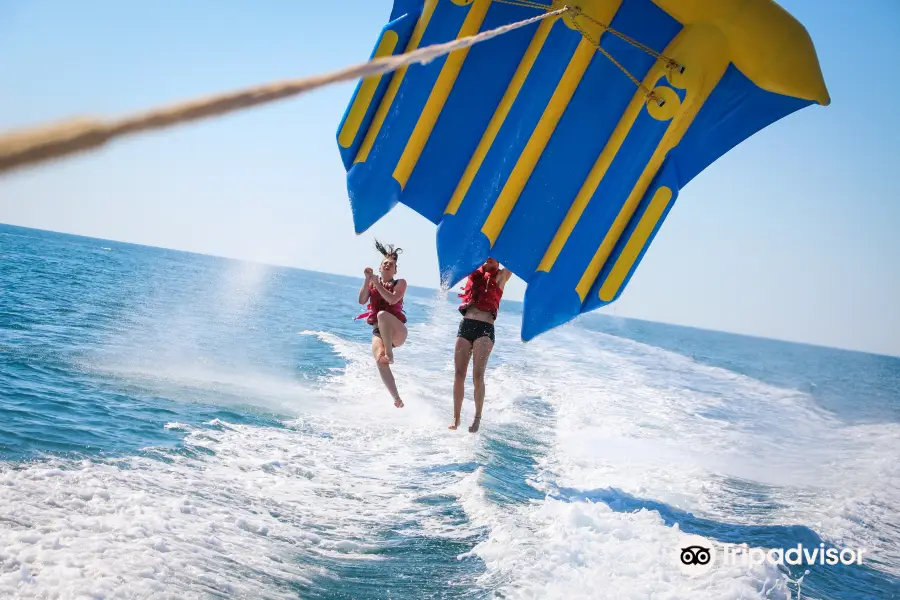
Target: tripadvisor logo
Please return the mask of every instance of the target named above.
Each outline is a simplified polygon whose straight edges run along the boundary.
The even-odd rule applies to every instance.
[[[711,541],[703,537],[691,535],[682,538],[675,548],[675,561],[680,571],[687,575],[694,577],[708,573],[713,567],[716,562],[717,549]]]
[[[801,544],[787,548],[775,548],[767,550],[762,548],[750,548],[745,545],[718,546],[711,540],[700,536],[690,535],[681,539],[673,552],[676,564],[680,571],[692,577],[703,575],[716,566],[740,566],[753,567],[765,564],[799,566],[827,565],[832,566],[839,564],[848,565],[854,564],[861,565],[865,549],[837,548],[832,547],[826,548],[824,543],[810,547],[805,547]]]

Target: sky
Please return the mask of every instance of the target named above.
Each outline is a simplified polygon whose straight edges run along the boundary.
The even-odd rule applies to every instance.
[[[893,1],[781,0],[780,4],[804,24],[813,39],[832,101],[830,107],[811,106],[766,128],[719,159],[685,187],[621,299],[597,312],[623,316],[900,356],[900,189],[892,174],[900,163],[900,85],[894,73],[900,49],[900,3]],[[401,205],[362,236],[355,236],[335,132],[356,85],[345,83],[261,108],[119,141],[93,152],[0,177],[0,222],[4,223],[356,276],[379,258],[372,249],[373,236],[404,247],[399,274],[415,286],[439,287],[434,225]],[[2,0],[0,14],[0,131],[37,125],[79,115],[112,116],[263,83],[322,73],[366,60],[390,14],[391,0],[346,0],[342,2],[128,0]],[[521,299],[525,283],[513,278],[506,297]]]

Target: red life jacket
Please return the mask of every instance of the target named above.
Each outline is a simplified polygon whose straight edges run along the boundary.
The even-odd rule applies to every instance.
[[[369,289],[370,293],[370,298],[367,312],[358,315],[354,320],[360,319],[366,317],[367,324],[372,325],[377,324],[377,316],[379,312],[385,311],[397,317],[401,322],[405,323],[407,318],[403,311],[403,301],[402,297],[396,304],[391,304],[383,298],[373,284]],[[390,282],[383,282],[383,286],[388,291],[392,293],[397,282],[394,281]]]
[[[496,320],[503,292],[496,280],[497,271],[491,272],[485,270],[483,266],[470,274],[462,294],[457,294],[462,300],[459,310],[464,316],[468,308],[473,307],[491,314]]]

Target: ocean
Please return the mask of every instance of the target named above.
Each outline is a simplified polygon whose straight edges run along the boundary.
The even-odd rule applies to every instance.
[[[359,279],[0,225],[0,598],[396,598],[825,599],[856,600],[900,598],[900,359],[593,314],[524,344],[519,339],[521,304],[505,300],[497,326],[497,345],[488,367],[485,409],[479,434],[465,431],[473,413],[470,370],[461,429],[451,432],[452,349],[459,319],[455,294],[412,287],[405,298],[410,334],[393,367],[405,408],[397,410],[377,375],[356,297]],[[854,564],[724,562],[726,548],[787,549],[864,551]],[[687,573],[677,560],[688,534],[713,543],[721,560],[703,574]]]

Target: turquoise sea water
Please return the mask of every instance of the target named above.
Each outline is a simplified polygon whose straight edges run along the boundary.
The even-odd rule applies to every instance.
[[[454,296],[417,288],[407,294],[410,340],[396,355],[395,375],[407,408],[395,410],[371,362],[369,329],[354,318],[360,280],[0,225],[0,597],[43,598],[780,598],[867,599],[900,597],[900,359],[594,315],[524,345],[519,340],[520,304],[505,301],[488,372],[486,408],[480,434],[450,431],[453,345],[458,318]],[[860,565],[722,566],[699,578],[683,575],[674,560],[684,533],[756,548],[865,548]],[[469,383],[463,419],[473,416]]]

